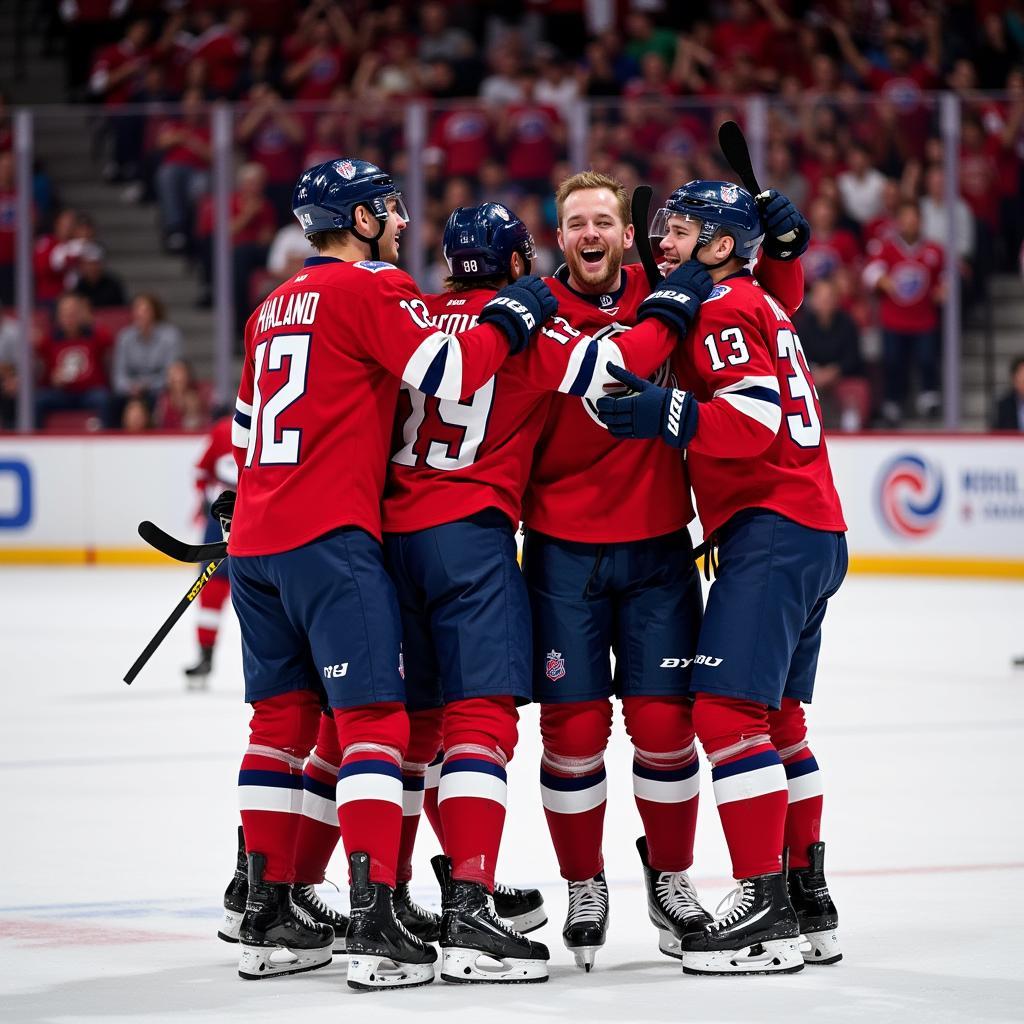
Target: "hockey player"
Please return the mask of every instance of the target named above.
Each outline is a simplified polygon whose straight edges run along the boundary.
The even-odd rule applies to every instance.
[[[808,746],[802,704],[811,700],[826,603],[839,587],[847,569],[846,528],[830,469],[816,393],[789,313],[770,292],[759,287],[746,268],[760,246],[764,230],[755,199],[737,185],[719,181],[693,181],[676,190],[654,220],[652,235],[662,235],[661,252],[672,261],[701,260],[717,283],[672,362],[679,387],[662,387],[611,367],[611,371],[636,393],[598,401],[598,415],[616,438],[662,439],[668,452],[684,450],[705,536],[718,542],[719,562],[700,633],[690,686],[695,729],[713,769],[715,794],[738,885],[725,916],[682,938],[683,971],[698,974],[790,972],[841,959],[835,932],[838,921],[823,874],[824,844],[820,842],[821,784],[816,762]],[[788,891],[783,855],[789,849]],[[801,955],[800,933],[809,948]]]
[[[295,908],[289,889],[295,878],[296,833],[301,821],[302,768],[320,726],[323,702],[333,709],[338,744],[337,813],[351,871],[348,985],[363,989],[418,985],[433,980],[436,952],[398,926],[392,903],[402,810],[401,766],[409,736],[400,666],[400,623],[394,588],[385,571],[380,543],[380,500],[400,380],[441,398],[457,401],[476,393],[508,356],[521,353],[556,305],[547,286],[529,276],[503,290],[480,311],[478,326],[462,333],[439,330],[423,314],[422,298],[412,279],[394,265],[408,214],[390,175],[362,160],[338,159],[308,169],[297,182],[292,209],[317,254],[267,298],[249,319],[232,437],[241,474],[229,541],[232,596],[241,626],[246,700],[253,705],[250,742],[239,773],[240,802],[248,862],[248,901],[240,929],[240,976],[256,979],[314,969],[330,962],[333,932]]]
[[[236,486],[238,473],[232,449],[231,438],[232,417],[226,416],[213,423],[204,449],[196,466],[196,485],[199,491],[202,513],[205,523],[204,544],[222,541],[221,525],[210,513],[210,505],[222,491]],[[200,653],[198,663],[184,670],[189,691],[206,689],[207,678],[212,670],[213,654],[217,638],[222,609],[229,596],[230,590],[228,572],[222,572],[214,575],[200,593],[197,629],[197,636]]]
[[[546,981],[548,950],[502,924],[489,901],[505,812],[505,768],[517,743],[517,705],[531,700],[530,611],[525,585],[519,570],[514,536],[533,452],[552,396],[559,391],[593,401],[614,381],[603,367],[609,362],[649,372],[664,361],[685,329],[685,317],[674,316],[667,324],[658,318],[616,340],[588,337],[558,317],[546,325],[527,354],[507,363],[466,402],[433,397],[405,384],[383,509],[387,563],[398,590],[402,617],[405,673],[412,733],[404,770],[409,816],[418,815],[427,764],[440,744],[444,751],[437,800],[445,855],[433,862],[444,892],[440,942],[444,955],[441,978],[461,982]],[[445,228],[443,246],[451,272],[446,293],[426,299],[424,313],[443,331],[471,329],[498,289],[530,272],[534,243],[523,222],[501,204],[454,210]],[[665,287],[679,288],[684,273]]]
[[[534,698],[542,703],[541,800],[570,899],[562,937],[579,965],[589,971],[608,931],[608,891],[603,872],[602,844],[606,786],[604,755],[612,724],[611,695],[620,697],[626,728],[634,746],[633,787],[645,834],[637,843],[647,888],[649,916],[659,933],[659,949],[677,958],[681,936],[709,922],[686,872],[692,864],[699,776],[687,688],[702,616],[702,598],[687,526],[693,515],[683,461],[657,442],[618,445],[597,418],[593,401],[557,396],[538,444],[524,506],[526,533],[523,568],[532,606]],[[585,331],[608,343],[621,344],[639,318],[674,317],[681,330],[713,287],[705,268],[694,260],[666,267],[682,286],[651,295],[641,265],[621,265],[634,236],[625,189],[614,179],[589,171],[564,180],[557,193],[558,237],[567,262],[549,282],[560,302],[559,321],[566,331]],[[799,264],[765,260],[757,273],[778,283],[795,307],[803,294]],[[615,674],[611,672],[609,652],[616,654]],[[667,366],[656,379],[667,381]]]

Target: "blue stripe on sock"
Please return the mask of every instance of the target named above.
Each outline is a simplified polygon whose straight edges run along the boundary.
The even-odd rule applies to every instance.
[[[688,764],[678,768],[660,769],[650,767],[634,761],[633,766],[633,773],[639,777],[655,781],[669,782],[686,780],[699,772],[699,762],[695,759]]]
[[[602,766],[598,771],[590,775],[570,777],[564,777],[555,775],[542,768],[540,775],[542,785],[550,789],[565,792],[579,791],[591,788],[601,783],[606,777],[606,769]]]
[[[411,792],[423,791],[425,788],[425,778],[421,775],[409,775],[403,774],[402,778],[403,790]]]
[[[303,775],[303,789],[330,801],[336,800],[336,785],[326,783],[308,776],[309,775]]]
[[[400,768],[394,761],[386,759],[364,759],[350,762],[341,766],[338,773],[338,780],[361,774],[381,774],[390,776],[401,781],[402,775]]]
[[[787,779],[797,778],[814,772],[819,770],[818,766],[813,756],[803,760],[785,765]]]
[[[455,771],[472,771],[491,775],[507,782],[507,775],[504,769],[496,763],[486,759],[468,758],[458,758],[453,760],[446,760],[443,765],[441,773],[441,778]]]
[[[292,789],[303,789],[303,775],[293,774],[263,770],[250,770],[239,770],[238,786],[262,786]]]
[[[712,780],[716,780],[752,771],[775,764],[782,764],[777,752],[773,749],[752,755],[724,765],[712,768]]]

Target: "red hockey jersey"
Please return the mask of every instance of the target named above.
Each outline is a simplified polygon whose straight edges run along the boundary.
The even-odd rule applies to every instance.
[[[224,489],[233,489],[237,486],[238,472],[232,441],[232,431],[233,417],[225,416],[214,423],[208,436],[206,445],[196,465],[196,476],[195,481],[203,509],[203,515],[207,514],[206,510]]]
[[[864,271],[864,278],[869,287],[875,287],[883,276],[887,276],[891,284],[891,290],[882,292],[879,307],[880,321],[883,328],[892,332],[922,333],[936,329],[939,322],[939,309],[936,299],[936,291],[941,282],[944,257],[943,249],[931,242],[922,240],[911,246],[895,232],[885,238],[873,240],[868,247],[869,262]]]
[[[460,402],[430,396],[403,384],[383,508],[383,523],[385,532],[409,532],[461,519],[489,507],[499,508],[517,526],[534,451],[555,391],[593,401],[617,382],[605,372],[609,361],[644,374],[665,361],[677,342],[675,333],[654,319],[618,338],[595,339],[574,328],[560,314],[550,320],[525,352],[507,360],[496,375],[470,398]],[[472,328],[493,290],[477,290],[428,296],[427,305],[436,327],[454,334]]]
[[[684,464],[660,439],[619,444],[599,421],[589,400],[557,395],[540,438],[524,503],[523,519],[530,528],[564,539],[589,543],[622,542],[661,536],[684,527],[694,516]],[[560,302],[559,314],[575,328],[625,345],[623,336],[635,322],[637,307],[650,290],[641,265],[625,265],[620,292],[586,298],[569,289],[559,278],[546,279]],[[798,261],[784,262],[761,259],[755,272],[789,310],[798,309],[803,295],[803,273]],[[629,369],[644,377],[659,368],[659,362],[643,366],[639,361]],[[669,366],[663,365],[655,378],[661,385],[669,381]]]
[[[787,310],[744,271],[719,283],[705,302],[692,329],[672,360],[679,387],[692,392],[701,404],[697,430],[687,449],[687,464],[705,538],[738,512],[748,508],[768,508],[810,528],[845,532],[846,526],[833,481],[821,421],[820,407],[802,348]]]
[[[298,547],[340,526],[355,525],[380,538],[380,506],[399,385],[401,379],[425,393],[456,401],[473,394],[492,377],[510,351],[504,333],[488,323],[456,335],[437,328],[431,322],[421,294],[410,276],[388,263],[376,261],[345,262],[327,257],[308,258],[302,271],[275,289],[250,317],[245,329],[245,355],[233,426],[233,444],[241,473],[228,552],[237,555],[269,554]]]

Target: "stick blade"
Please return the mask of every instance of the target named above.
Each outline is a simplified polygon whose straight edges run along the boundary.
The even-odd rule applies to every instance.
[[[650,207],[654,190],[648,185],[642,184],[635,187],[631,197],[630,214],[635,232],[635,243],[650,286],[655,287],[661,280],[661,275],[650,243],[649,230]]]
[[[739,178],[744,187],[755,197],[760,191],[753,169],[746,140],[742,130],[735,120],[727,120],[720,125],[718,132],[719,146],[729,165]]]

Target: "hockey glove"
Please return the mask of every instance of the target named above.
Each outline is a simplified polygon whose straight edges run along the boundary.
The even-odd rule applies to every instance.
[[[479,323],[492,322],[506,334],[513,355],[523,351],[531,338],[545,321],[557,312],[558,303],[548,286],[538,276],[528,275],[501,289],[483,308],[478,318]]]
[[[649,438],[660,437],[671,446],[682,449],[689,444],[697,429],[699,413],[699,404],[691,393],[672,388],[663,388],[639,377],[609,361],[606,368],[609,374],[629,387],[634,393],[618,397],[606,396],[598,399],[596,405],[599,418],[613,436],[620,438]]]
[[[679,266],[661,282],[639,306],[637,317],[637,323],[653,315],[667,324],[683,337],[699,313],[700,305],[710,294],[713,288],[713,282],[705,266],[696,259],[692,259]]]
[[[761,247],[769,258],[784,261],[791,261],[803,254],[808,247],[810,239],[810,225],[788,197],[774,189],[769,189],[756,197],[765,236]]]
[[[230,526],[233,516],[236,496],[236,492],[232,490],[224,490],[213,502],[211,506],[211,514],[220,524],[224,540],[228,539],[230,531]]]

